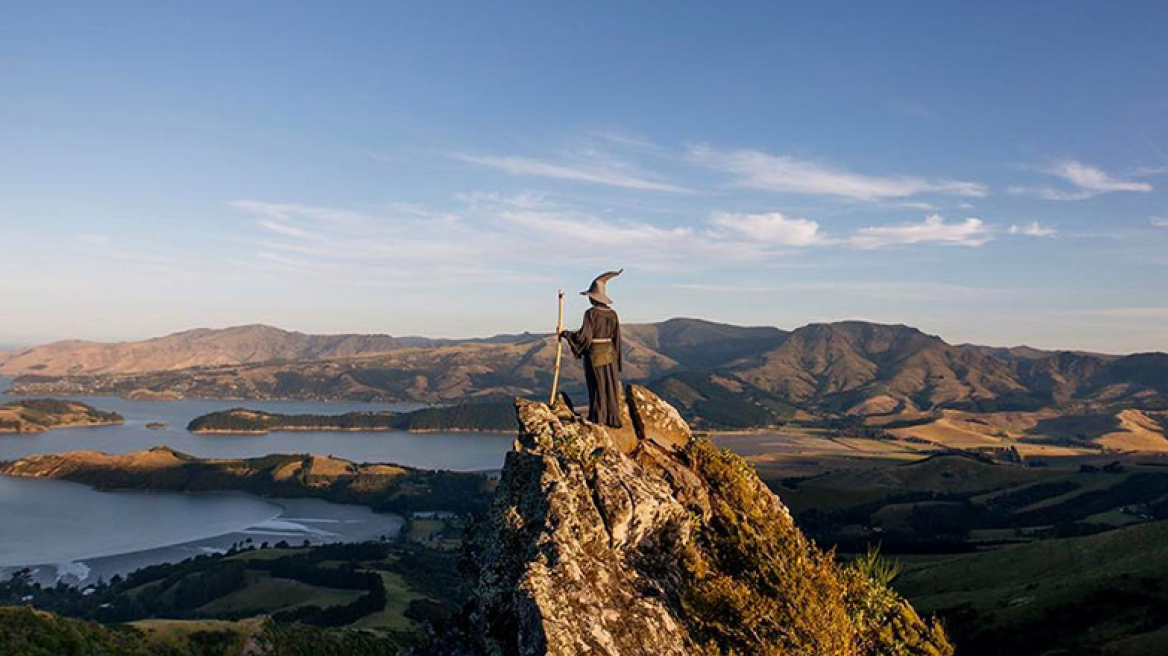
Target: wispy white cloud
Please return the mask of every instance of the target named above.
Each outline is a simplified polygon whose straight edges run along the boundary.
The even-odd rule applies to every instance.
[[[1141,182],[1133,182],[1120,180],[1097,168],[1085,165],[1073,160],[1062,160],[1048,168],[1047,172],[1063,178],[1082,189],[1098,192],[1127,191],[1148,192],[1152,190],[1152,185]]]
[[[112,271],[137,277],[140,283],[144,278],[157,279],[162,278],[174,281],[181,281],[202,276],[220,275],[216,269],[222,264],[211,256],[193,260],[184,260],[156,244],[144,243],[144,239],[128,239],[104,234],[82,233],[74,235],[73,247],[63,252],[69,254],[70,264],[83,263],[95,271],[102,269],[92,265],[96,262],[103,262],[113,267],[104,269],[101,274],[93,273],[75,274],[82,286],[91,284],[100,279],[99,275],[111,275]]]
[[[168,254],[163,254],[154,249],[143,248],[142,243],[134,243],[105,234],[97,233],[78,233],[73,236],[78,258],[86,262],[101,261],[116,263],[118,268],[123,271],[131,271],[137,274],[147,273],[153,276],[161,275],[177,279],[203,275],[209,270],[214,269],[216,265],[204,259],[198,262],[183,262]],[[93,282],[91,277],[81,284]]]
[[[1138,177],[1143,177],[1160,175],[1168,172],[1168,166],[1141,166],[1133,171],[1133,176]]]
[[[637,172],[630,170],[628,166],[618,162],[610,161],[575,163],[560,163],[525,157],[481,155],[454,153],[453,157],[458,160],[487,167],[518,176],[530,176],[573,181],[646,191],[677,193],[687,193],[692,191],[681,186],[651,179]]]
[[[1057,177],[1072,185],[1072,189],[1062,189],[1049,186],[1016,186],[1008,188],[1011,193],[1034,195],[1047,200],[1065,201],[1084,200],[1106,193],[1117,192],[1138,192],[1145,193],[1153,191],[1153,186],[1146,182],[1120,179],[1096,167],[1087,165],[1075,160],[1066,159],[1056,161],[1041,170],[1046,173]]]
[[[734,186],[769,191],[841,197],[866,201],[903,198],[925,194],[939,194],[976,197],[986,196],[988,188],[981,183],[950,180],[936,180],[907,176],[878,176],[858,174],[832,168],[816,162],[801,160],[788,156],[776,156],[750,149],[724,151],[702,146],[690,148],[688,156],[691,161],[735,176]]]
[[[961,222],[947,223],[940,215],[930,215],[920,222],[862,228],[849,239],[849,244],[859,249],[872,249],[898,245],[932,243],[973,247],[981,246],[992,239],[991,229],[982,220],[975,218],[968,218]]]
[[[680,289],[702,292],[753,295],[779,294],[795,292],[826,292],[862,296],[869,299],[900,300],[926,300],[933,301],[948,300],[952,301],[1008,295],[1018,293],[1019,289],[1013,289],[921,282],[879,281],[821,281],[801,282],[796,280],[782,285],[749,285],[690,283],[681,283],[674,286]]]
[[[949,222],[934,214],[918,222],[870,226],[833,236],[817,221],[776,212],[741,213],[715,212],[690,222],[650,221],[588,211],[535,194],[474,193],[455,197],[455,209],[397,205],[357,209],[245,200],[230,203],[251,217],[255,229],[250,247],[255,255],[251,267],[284,277],[356,281],[379,286],[407,285],[434,286],[466,284],[478,280],[512,278],[568,262],[578,265],[633,263],[645,270],[676,272],[714,267],[747,268],[797,263],[800,250],[830,248],[870,250],[899,245],[949,245],[980,246],[1002,230],[975,218]],[[1034,227],[1017,228],[1034,232]]]
[[[590,137],[619,146],[658,151],[663,149],[663,147],[650,139],[646,137],[618,129],[600,129],[590,132]]]
[[[504,243],[500,236],[463,227],[443,213],[430,213],[412,206],[391,206],[375,212],[336,207],[240,200],[229,204],[253,216],[258,230],[252,243],[256,267],[283,275],[326,275],[361,283],[432,285],[459,282],[495,269],[489,259],[503,253]]]
[[[229,203],[233,207],[274,220],[287,222],[301,219],[330,224],[357,224],[362,223],[368,219],[366,215],[356,210],[340,208],[314,206],[292,203],[277,203],[248,200],[236,200]]]
[[[321,235],[284,222],[270,219],[262,219],[257,222],[262,227],[271,231],[285,236],[306,239],[319,239]]]
[[[923,211],[934,212],[940,209],[935,205],[931,203],[920,201],[908,201],[897,204],[901,207]],[[968,204],[962,203],[963,206]]]
[[[811,246],[827,244],[830,240],[821,232],[818,222],[802,218],[789,218],[777,211],[768,213],[750,214],[716,213],[711,221],[714,226],[763,243],[786,246]]]
[[[1153,227],[1162,228],[1168,228],[1168,218],[1155,217],[1151,217],[1150,222]]]
[[[1023,225],[1011,225],[1008,230],[1009,234],[1039,237],[1051,237],[1057,235],[1057,230],[1052,227],[1044,225],[1036,221]]]
[[[1153,306],[1147,307],[1106,308],[1104,309],[1084,310],[1077,313],[1085,315],[1137,319],[1142,318],[1154,319],[1159,318],[1168,318],[1168,307],[1158,307]]]
[[[681,270],[696,262],[740,262],[761,260],[767,249],[740,236],[713,236],[709,226],[668,225],[603,216],[558,204],[541,195],[468,194],[455,199],[463,205],[453,218],[448,210],[428,212],[417,207],[354,211],[347,209],[238,201],[232,205],[255,216],[258,231],[252,245],[265,266],[293,274],[300,272],[392,284],[440,285],[518,275],[552,264],[624,261],[652,270]],[[338,214],[353,220],[344,226],[331,223],[329,218]]]
[[[496,207],[498,217],[534,235],[549,237],[572,244],[586,244],[598,246],[639,248],[654,245],[683,242],[693,237],[693,230],[685,227],[662,227],[639,221],[613,221],[556,207],[539,199],[521,198],[506,199]]]
[[[676,270],[693,266],[693,262],[742,263],[761,260],[767,256],[766,246],[738,235],[716,234],[707,226],[660,225],[643,221],[600,216],[556,204],[542,197],[533,195],[505,196],[489,194],[474,198],[470,210],[492,226],[508,233],[514,248],[555,259],[571,258],[584,261],[608,261],[614,258],[626,261],[635,261],[648,268],[662,270]]]

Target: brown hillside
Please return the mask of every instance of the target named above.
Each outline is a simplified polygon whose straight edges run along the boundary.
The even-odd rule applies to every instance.
[[[844,322],[835,324],[814,324],[796,330],[777,348],[763,355],[759,365],[742,370],[739,375],[754,385],[803,403],[814,402],[826,403],[833,410],[847,410],[874,397],[887,397],[881,407],[898,407],[892,401],[902,401],[901,411],[916,408],[925,409],[958,402],[992,398],[1026,391],[1026,387],[1013,377],[1012,367],[1007,363],[975,351],[950,346],[938,337],[925,334],[914,328],[857,322]]]
[[[625,380],[645,382],[681,406],[689,419],[705,427],[772,426],[794,408],[818,414],[899,415],[947,409],[981,412],[1056,410],[1076,414],[1114,413],[1125,409],[1168,410],[1168,354],[1120,356],[952,345],[911,327],[853,321],[805,326],[789,333],[774,328],[730,326],[692,319],[675,319],[661,323],[625,325]],[[18,393],[55,396],[105,394],[221,398],[309,398],[445,402],[539,394],[549,388],[556,343],[550,335],[514,335],[476,340],[432,340],[369,335],[313,336],[250,325],[221,331],[199,330],[131,344],[57,343],[20,352],[0,366],[0,372],[20,376],[15,384]],[[564,389],[579,395],[584,374],[578,362],[569,361],[564,368]]]
[[[234,365],[280,360],[308,360],[385,352],[416,344],[416,339],[401,339],[383,335],[309,335],[261,325],[247,325],[219,330],[197,329],[139,342],[109,344],[74,340],[57,342],[11,354],[0,360],[0,373],[11,375],[34,373],[45,375],[130,373],[200,367]]]

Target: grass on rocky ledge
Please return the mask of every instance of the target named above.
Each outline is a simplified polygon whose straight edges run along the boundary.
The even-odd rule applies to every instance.
[[[685,555],[685,566],[691,578],[682,598],[692,633],[697,637],[706,655],[752,654],[794,656],[950,656],[954,651],[939,624],[922,620],[910,605],[888,587],[892,573],[875,554],[848,566],[837,565],[831,552],[824,552],[804,537],[787,515],[778,512],[752,467],[736,454],[715,448],[708,440],[692,440],[688,453],[694,468],[708,481],[712,514]]]

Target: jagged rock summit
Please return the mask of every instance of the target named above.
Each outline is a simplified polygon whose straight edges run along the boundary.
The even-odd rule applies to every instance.
[[[466,545],[473,598],[457,628],[445,632],[417,654],[564,655],[601,654],[659,656],[699,654],[869,655],[947,655],[953,653],[939,625],[923,621],[904,600],[890,590],[876,558],[860,559],[858,565],[842,567],[801,535],[784,505],[741,459],[691,435],[676,410],[646,389],[631,385],[625,395],[630,422],[615,432],[580,419],[563,397],[553,406],[521,399],[515,401],[521,431],[506,461],[492,509]]]

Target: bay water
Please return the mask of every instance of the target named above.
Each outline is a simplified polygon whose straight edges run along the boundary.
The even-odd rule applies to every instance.
[[[225,550],[233,544],[287,541],[291,544],[365,540],[397,535],[403,522],[401,517],[313,499],[268,499],[242,493],[106,492],[63,481],[0,477],[0,577],[29,566],[41,582],[60,580],[82,585],[147,565],[180,560],[198,554]],[[364,462],[386,462],[421,468],[487,472],[499,468],[514,436],[494,433],[454,432],[413,433],[397,432],[297,432],[250,436],[197,435],[184,429],[193,418],[209,412],[239,407],[289,414],[337,414],[354,411],[409,411],[422,405],[276,401],[201,400],[159,401],[129,400],[112,397],[69,397],[105,411],[117,412],[127,419],[123,425],[60,429],[37,434],[0,434],[0,462],[32,455],[82,450],[125,453],[162,445],[197,457],[244,458],[276,453],[315,453]],[[0,404],[16,399],[5,394],[10,382],[0,377]],[[162,430],[145,427],[152,422],[167,424]]]

